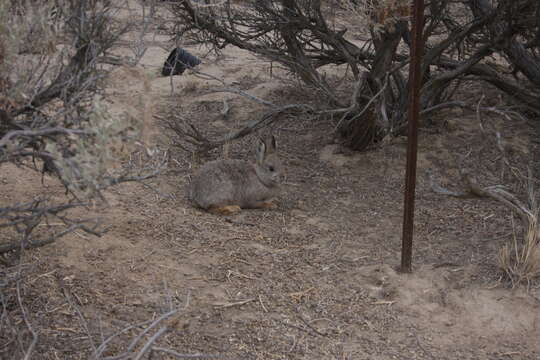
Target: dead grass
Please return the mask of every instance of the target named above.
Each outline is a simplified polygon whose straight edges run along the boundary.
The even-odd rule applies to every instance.
[[[512,241],[504,245],[499,252],[498,258],[500,266],[510,279],[514,286],[524,283],[530,285],[532,280],[540,276],[540,242],[538,236],[539,229],[538,226],[538,220],[539,208],[536,204],[534,192],[530,192],[529,196],[531,208],[526,212],[521,215],[522,221],[522,229],[514,229]],[[528,188],[532,191],[533,185]]]

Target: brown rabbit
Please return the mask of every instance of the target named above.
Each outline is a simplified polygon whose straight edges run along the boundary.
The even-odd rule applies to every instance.
[[[282,177],[282,166],[276,152],[276,141],[273,135],[264,140],[259,139],[256,151],[256,162],[252,163],[247,161],[226,159],[211,161],[202,166],[194,176],[190,185],[188,197],[196,206],[211,212],[228,215],[238,212],[242,208],[272,208],[276,206],[270,201],[279,194],[279,187]]]

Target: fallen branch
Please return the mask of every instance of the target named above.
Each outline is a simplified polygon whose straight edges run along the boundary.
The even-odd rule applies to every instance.
[[[197,354],[182,354],[170,349],[159,347],[153,347],[152,350],[156,352],[162,352],[180,359],[208,359],[221,358],[223,357],[219,355]]]
[[[492,141],[493,149],[499,151],[503,169],[510,169],[510,173],[513,179],[517,181],[525,191],[521,199],[504,185],[481,186],[477,178],[460,164],[459,169],[464,191],[451,191],[437,184],[433,179],[432,174],[429,174],[432,189],[437,193],[457,197],[475,196],[494,199],[512,211],[512,215],[516,215],[520,218],[521,226],[518,231],[514,230],[513,241],[507,243],[499,250],[499,265],[504,271],[514,286],[523,282],[529,283],[531,279],[540,275],[540,242],[538,238],[538,218],[540,210],[537,199],[535,189],[536,180],[534,179],[531,167],[527,167],[526,176],[524,175],[525,171],[520,171],[515,153],[511,158],[506,152],[502,137],[500,132],[488,130],[487,125],[483,120],[481,114],[481,105],[482,99],[478,102],[476,110],[479,125],[482,135],[493,135],[495,141]],[[509,119],[508,112],[499,112],[497,114]],[[464,160],[469,156],[470,152],[462,159]],[[512,216],[512,226],[515,220]],[[485,141],[490,138],[484,136]],[[518,235],[516,231],[524,236]]]
[[[241,306],[254,301],[257,300],[254,298],[244,300],[235,302],[222,302],[214,303],[213,305],[220,308],[227,308],[237,306]]]

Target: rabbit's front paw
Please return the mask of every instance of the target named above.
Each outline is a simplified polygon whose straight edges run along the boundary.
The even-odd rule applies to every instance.
[[[272,201],[270,199],[269,201],[265,201],[258,204],[258,207],[262,209],[277,209],[278,207],[279,206]]]

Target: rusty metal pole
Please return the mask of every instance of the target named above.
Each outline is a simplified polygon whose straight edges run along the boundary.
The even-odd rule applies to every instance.
[[[413,9],[411,56],[411,60],[409,68],[409,96],[408,119],[408,137],[405,192],[404,199],[404,213],[402,243],[402,248],[401,271],[407,273],[412,272],[412,248],[414,224],[415,191],[416,181],[418,131],[419,105],[421,78],[420,70],[424,43],[423,45],[424,0],[414,0]]]

